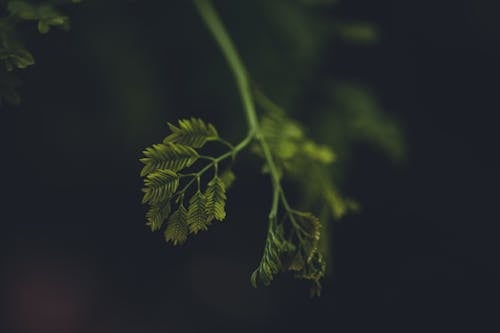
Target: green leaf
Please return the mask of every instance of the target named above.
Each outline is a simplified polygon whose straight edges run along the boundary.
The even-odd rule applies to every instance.
[[[65,29],[69,28],[69,18],[61,14],[53,5],[48,3],[34,4],[24,1],[10,1],[8,4],[8,10],[11,15],[24,20],[38,20],[38,31],[43,34],[49,32],[51,26],[57,26]]]
[[[302,279],[316,281],[314,282],[319,282],[324,276],[326,272],[326,263],[323,258],[320,252],[315,250],[310,259],[305,261],[304,267],[300,271],[295,274],[295,277]]]
[[[172,133],[164,139],[164,143],[170,142],[182,144],[196,148],[200,148],[208,141],[217,140],[219,137],[217,131],[213,125],[205,123],[202,119],[193,118],[189,119],[178,120],[179,128],[168,122],[168,125]]]
[[[7,39],[4,35],[4,41],[0,40],[0,42],[3,42],[3,45],[0,45],[0,58],[5,64],[7,70],[10,71],[16,68],[23,69],[34,64],[34,59],[31,53],[16,41]]]
[[[187,216],[187,223],[189,227],[190,232],[196,234],[202,230],[206,230],[210,222],[208,221],[206,213],[206,197],[199,190],[190,198]]]
[[[186,241],[189,231],[189,228],[187,224],[187,212],[182,203],[177,210],[172,214],[168,221],[167,229],[166,227],[164,234],[166,242],[171,242],[175,245],[182,244]]]
[[[226,217],[225,207],[226,197],[225,190],[225,186],[223,182],[219,177],[215,176],[208,184],[205,196],[206,196],[206,208],[205,206],[207,220],[210,222],[215,218],[216,220],[221,221]]]
[[[166,169],[159,169],[149,174],[148,174],[144,181],[146,186],[143,190],[144,194],[143,203],[148,202],[151,204],[155,204],[160,202],[165,201],[175,192],[179,184],[179,177],[174,171]]]
[[[222,173],[220,177],[224,185],[225,189],[227,189],[232,186],[236,178],[235,174],[229,169],[227,169]]]
[[[48,33],[50,30],[50,26],[46,21],[42,20],[41,19],[38,23],[37,27],[39,32],[43,34]]]
[[[171,209],[170,201],[168,200],[151,206],[146,214],[147,221],[146,225],[150,226],[151,231],[155,231],[160,229],[164,222],[168,217],[170,213]]]
[[[275,276],[282,268],[282,263],[281,256],[294,247],[289,246],[284,237],[284,230],[282,225],[277,226],[274,220],[270,220],[271,224],[267,234],[266,241],[262,257],[258,267],[254,271],[251,276],[251,285],[256,288],[259,285],[267,286],[271,283]]]
[[[171,142],[160,144],[156,144],[151,147],[146,148],[143,152],[145,158],[139,159],[145,165],[141,171],[141,176],[144,176],[157,169],[169,169],[174,171],[178,171],[182,169],[190,166],[199,158],[199,154],[191,147],[180,144],[176,144]]]
[[[297,221],[301,228],[294,230],[301,235],[302,239],[301,245],[304,251],[306,262],[309,262],[314,254],[318,250],[318,246],[321,234],[321,222],[316,216],[309,212],[304,212],[294,211],[293,214],[297,217]]]

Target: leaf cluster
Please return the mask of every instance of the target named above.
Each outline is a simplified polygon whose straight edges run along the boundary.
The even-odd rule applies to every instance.
[[[341,194],[331,175],[332,168],[337,159],[337,155],[332,148],[326,145],[320,145],[308,138],[301,124],[287,116],[283,110],[263,95],[257,91],[256,95],[258,103],[266,112],[261,120],[261,129],[269,145],[283,178],[291,181],[298,185],[303,196],[302,204],[306,210],[314,209],[320,211],[327,210],[328,214],[323,214],[325,222],[330,216],[337,220],[343,217],[349,211],[356,212],[359,208],[358,204],[351,199],[345,198]],[[253,150],[258,154],[262,154],[258,148]],[[265,165],[263,172],[268,172]]]
[[[360,208],[356,202],[341,195],[331,176],[331,171],[337,156],[330,146],[317,144],[309,138],[300,123],[288,117],[282,109],[257,90],[255,90],[255,97],[259,106],[265,110],[265,114],[261,117],[260,126],[262,134],[268,145],[281,178],[298,187],[297,192],[301,193],[299,202],[300,210],[291,208],[281,187],[279,191],[282,218],[279,223],[271,219],[264,252],[260,263],[252,276],[252,283],[255,287],[259,283],[267,286],[278,272],[292,271],[296,278],[312,281],[311,296],[319,295],[321,291],[320,281],[326,273],[326,263],[329,259],[329,240],[326,231],[331,220],[338,220],[350,211],[356,211]],[[263,157],[262,148],[254,145],[254,152]],[[266,163],[263,168],[264,173],[270,172],[269,167]],[[309,212],[316,212],[320,218]]]
[[[15,76],[7,73],[32,66],[35,62],[34,57],[28,49],[24,46],[24,42],[17,30],[26,22],[36,22],[38,32],[44,34],[49,32],[52,27],[58,27],[65,30],[69,30],[69,18],[60,11],[57,5],[61,5],[67,2],[77,3],[79,0],[58,1],[57,4],[52,1],[38,2],[34,2],[19,0],[10,0],[6,2],[5,15],[0,16],[0,104],[4,101],[10,104],[16,105],[20,103],[20,97],[15,88],[18,86],[18,80]]]
[[[199,151],[207,142],[221,140],[214,126],[196,118],[180,120],[177,126],[167,123],[171,133],[163,139],[162,143],[152,145],[143,151],[144,157],[139,160],[144,164],[140,175],[144,177],[143,202],[148,204],[149,208],[146,214],[147,224],[152,231],[160,230],[166,221],[166,227],[164,231],[165,240],[176,245],[184,243],[190,233],[195,235],[200,231],[206,230],[213,221],[223,221],[225,217],[226,189],[234,179],[234,175],[229,169],[219,175],[218,164],[222,160],[231,156],[230,152],[215,158],[201,155]],[[199,160],[207,160],[210,162],[197,172],[181,173],[190,169]],[[213,175],[204,188],[200,185],[202,177],[210,168],[214,170]]]
[[[312,281],[311,296],[319,296],[321,291],[321,285],[320,281],[324,276],[326,272],[326,263],[319,248],[319,243],[321,232],[321,224],[318,218],[309,212],[305,212],[290,210],[279,224],[274,218],[270,220],[269,228],[263,253],[261,260],[258,266],[251,275],[251,282],[254,287],[261,285],[268,286],[279,272],[292,272],[296,278]]]

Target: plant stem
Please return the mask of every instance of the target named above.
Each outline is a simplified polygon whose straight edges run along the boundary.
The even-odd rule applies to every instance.
[[[211,160],[209,164],[208,164],[198,172],[194,173],[184,174],[180,175],[181,178],[188,177],[193,177],[184,187],[183,189],[178,192],[175,196],[180,196],[184,194],[195,181],[199,181],[200,177],[211,168],[214,167],[216,173],[217,171],[218,163],[230,157],[234,158],[237,153],[243,149],[250,143],[254,136],[249,135],[246,137],[231,150],[223,154],[216,158],[209,157],[205,159]]]
[[[255,137],[258,141],[262,149],[265,159],[270,171],[273,185],[275,191],[281,192],[280,177],[278,172],[269,147],[261,132],[257,118],[252,92],[250,86],[250,81],[247,72],[239,55],[217,12],[210,0],[194,0],[194,3],[205,24],[220,48],[235,78],[242,101],[248,124],[249,130],[249,136]]]

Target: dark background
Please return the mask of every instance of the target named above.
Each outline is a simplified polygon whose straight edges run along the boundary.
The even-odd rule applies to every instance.
[[[328,44],[310,76],[296,84],[302,92],[314,90],[314,83],[327,76],[358,80],[373,88],[383,108],[402,122],[408,148],[406,161],[395,164],[368,145],[356,144],[343,188],[362,203],[363,213],[348,217],[333,228],[334,274],[325,280],[322,298],[309,300],[305,283],[280,275],[269,288],[252,289],[248,277],[260,259],[270,198],[268,180],[259,174],[259,164],[247,153],[236,165],[237,181],[229,194],[227,223],[215,226],[179,247],[166,246],[160,233],[150,233],[144,226],[144,208],[140,204],[140,150],[166,136],[165,122],[196,115],[211,121],[233,142],[244,135],[245,125],[236,89],[220,55],[189,1],[89,2],[67,9],[73,21],[70,33],[56,31],[28,40],[38,64],[22,73],[22,106],[0,110],[1,187],[2,307],[6,331],[43,332],[81,332],[308,331],[323,329],[341,332],[385,330],[416,332],[465,328],[480,331],[497,327],[500,270],[497,257],[497,148],[495,116],[499,109],[500,4],[494,0],[444,1],[397,1],[343,0],[338,6],[324,10],[320,15],[370,21],[380,26],[381,41],[372,47]],[[251,71],[266,68],[265,55],[256,62],[247,54],[267,30],[258,15],[238,8],[252,5],[247,1],[216,1]],[[305,93],[294,113],[299,120],[314,117],[314,94]],[[274,81],[266,87],[278,100],[287,94]],[[266,70],[266,78],[283,73]]]

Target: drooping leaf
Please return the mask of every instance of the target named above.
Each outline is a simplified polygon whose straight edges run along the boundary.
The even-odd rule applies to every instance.
[[[206,208],[205,206],[207,220],[210,222],[215,218],[216,220],[221,221],[226,217],[225,207],[226,197],[225,190],[225,186],[223,182],[219,177],[215,176],[208,184],[205,196],[206,196]]]
[[[146,225],[148,225],[151,229],[151,231],[156,231],[160,229],[164,222],[168,217],[170,213],[171,209],[170,201],[168,199],[167,201],[158,203],[151,206],[146,214],[147,221]]]
[[[178,128],[170,123],[168,125],[172,133],[164,139],[164,143],[170,142],[182,144],[196,148],[200,148],[208,141],[217,140],[219,136],[214,126],[208,123],[206,123],[202,120],[197,118],[193,118],[189,119],[183,119],[178,122]]]
[[[300,229],[296,229],[296,233],[300,233],[303,241],[301,245],[304,251],[306,262],[310,261],[315,252],[317,252],[320,238],[321,234],[321,223],[319,219],[310,212],[301,212],[295,211],[294,214],[297,219],[297,221],[300,225]]]
[[[189,231],[189,228],[187,222],[187,212],[182,203],[177,210],[172,214],[168,220],[167,228],[165,230],[164,235],[166,242],[171,242],[175,245],[182,244],[186,241]]]
[[[188,146],[180,144],[176,144],[168,141],[167,143],[155,144],[143,151],[145,157],[139,160],[145,164],[141,172],[141,176],[144,176],[157,169],[169,169],[173,171],[177,171],[190,166],[199,158],[199,154],[192,148]]]
[[[175,192],[179,184],[179,177],[174,171],[166,169],[158,169],[151,173],[148,174],[144,181],[146,186],[143,190],[144,194],[143,203],[148,202],[151,204],[155,204],[166,200]]]
[[[251,283],[254,288],[260,285],[268,286],[273,281],[274,277],[282,268],[282,263],[281,256],[285,254],[288,251],[294,249],[285,239],[283,225],[276,226],[275,222],[270,222],[271,224],[267,235],[263,253],[261,260],[258,266],[251,275]]]
[[[323,258],[320,252],[315,250],[310,259],[305,261],[303,268],[299,271],[294,274],[296,278],[308,280],[313,281],[314,293],[318,296],[321,290],[320,280],[323,278],[326,272],[326,263]],[[310,296],[315,296],[314,294]]]
[[[198,190],[191,198],[189,201],[189,204],[187,216],[187,223],[189,227],[190,232],[196,234],[202,230],[207,230],[207,228],[210,223],[207,218],[206,211],[206,199],[205,195]]]

